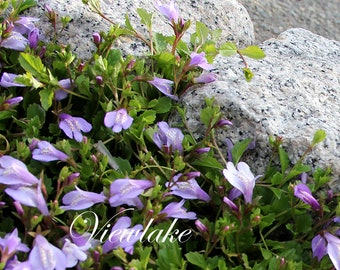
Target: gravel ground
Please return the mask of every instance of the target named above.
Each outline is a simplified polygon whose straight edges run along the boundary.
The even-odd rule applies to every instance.
[[[239,2],[245,6],[254,24],[255,38],[255,43],[260,43],[270,38],[275,37],[282,32],[290,28],[295,28],[297,27],[306,29],[329,39],[340,40],[340,0],[239,0]]]

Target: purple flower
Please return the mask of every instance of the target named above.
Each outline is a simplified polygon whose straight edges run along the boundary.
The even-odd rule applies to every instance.
[[[194,177],[193,177],[189,179],[182,180],[182,175],[186,179],[185,175],[181,174],[174,175],[173,179],[173,183],[170,184],[168,181],[165,185],[170,188],[171,192],[171,194],[179,196],[183,198],[184,199],[199,199],[207,202],[211,200],[211,199],[207,193],[202,189],[200,187]]]
[[[24,205],[38,208],[40,211],[44,216],[48,216],[50,214],[49,213],[46,202],[41,191],[41,184],[39,180],[38,185],[28,186],[15,185],[5,189],[5,192],[14,200],[19,202]]]
[[[340,239],[326,231],[325,231],[320,234],[316,236],[312,239],[312,249],[314,257],[317,257],[319,261],[323,258],[324,255],[328,254],[335,268],[335,269],[340,270]]]
[[[252,201],[253,190],[255,186],[255,182],[261,175],[254,177],[254,176],[250,170],[249,166],[245,163],[240,161],[237,165],[237,170],[235,167],[233,163],[228,161],[226,169],[223,170],[223,174],[225,178],[229,181],[229,183],[242,192],[243,195],[246,203],[251,203]]]
[[[318,262],[319,261],[326,255],[327,251],[327,246],[326,248],[327,243],[324,237],[323,237],[319,234],[313,238],[311,243],[312,245],[313,256],[318,258]]]
[[[170,98],[176,100],[178,100],[178,97],[172,94],[172,87],[173,81],[165,79],[154,77],[153,80],[148,81],[149,83],[155,87],[161,92]]]
[[[73,243],[68,239],[65,239],[64,246],[63,244],[62,251],[66,257],[66,267],[69,268],[73,267],[77,265],[78,261],[85,261],[87,258],[87,254],[84,252],[87,250],[92,246],[89,244],[79,247],[79,246]]]
[[[239,208],[238,207],[233,201],[228,198],[229,197],[224,196],[223,198],[223,202],[226,203],[231,210],[237,213],[239,212]]]
[[[140,209],[144,206],[138,196],[143,193],[145,189],[152,187],[155,184],[151,181],[147,180],[125,179],[116,179],[111,183],[110,188],[110,200],[109,198],[110,205],[114,207],[126,204],[130,206],[135,206]]]
[[[59,80],[58,83],[61,88],[56,90],[55,92],[55,96],[56,100],[60,101],[61,100],[65,99],[68,95],[68,93],[62,89],[66,89],[68,90],[72,88],[73,80],[69,79],[61,79],[63,80]]]
[[[25,164],[22,162],[10,156],[6,155],[0,157],[0,182],[1,184],[10,185],[29,185],[38,184],[39,180],[33,175],[29,172]]]
[[[111,112],[107,112],[104,118],[104,125],[109,128],[113,128],[112,129],[113,132],[118,133],[122,131],[122,129],[126,130],[130,127],[133,121],[132,117],[128,115],[127,110],[123,108]]]
[[[76,190],[69,192],[65,194],[62,200],[63,202],[66,206],[62,206],[59,208],[66,210],[79,210],[86,209],[92,206],[97,203],[101,203],[105,201],[106,197],[101,193],[100,194],[92,192],[84,191],[75,186]]]
[[[183,150],[182,143],[184,136],[181,130],[177,128],[170,128],[168,124],[163,121],[158,123],[158,132],[155,132],[153,139],[154,143],[158,146],[159,149],[163,150],[167,153],[172,153],[170,152],[179,151],[181,154]]]
[[[133,254],[133,249],[134,245],[139,239],[142,233],[143,226],[140,224],[133,226],[135,227],[129,228],[131,225],[131,219],[128,217],[120,217],[112,228],[111,232],[108,239],[103,245],[103,253],[106,254],[112,250],[116,249],[120,247],[130,254]]]
[[[27,252],[30,250],[25,244],[21,243],[21,239],[18,237],[18,233],[17,228],[15,228],[12,233],[10,233],[6,234],[4,238],[0,238],[0,242],[1,258],[1,262],[5,262],[11,257],[18,251]]]
[[[25,85],[18,83],[14,82],[15,78],[19,76],[16,74],[4,72],[1,78],[0,82],[0,86],[3,87],[7,87],[5,88],[12,87],[25,87]]]
[[[66,262],[67,264],[66,256],[61,250],[48,242],[46,238],[38,234],[34,240],[34,246],[32,250],[29,255],[29,261],[32,266],[32,269],[51,270],[55,269],[58,270],[62,270],[66,269]]]
[[[29,46],[31,49],[35,49],[37,47],[39,39],[39,29],[37,28],[33,28],[28,35],[28,38]]]
[[[196,66],[198,66],[205,70],[210,70],[214,68],[213,65],[209,64],[206,58],[205,57],[205,53],[203,52],[200,53],[192,52],[190,56],[191,60],[189,64],[189,67]]]
[[[26,38],[21,34],[19,32],[11,31],[8,37],[0,41],[0,47],[2,47],[18,51],[24,51],[29,42],[27,38]]]
[[[294,186],[294,196],[295,196],[311,206],[315,211],[320,211],[321,209],[321,207],[319,203],[313,196],[308,186],[302,183],[301,183]]]
[[[334,266],[337,270],[340,270],[340,239],[337,237],[327,232],[326,231],[324,235],[327,241],[327,252]]]
[[[162,4],[161,1],[157,0],[156,0],[154,6],[155,4],[155,8],[164,16],[167,17],[170,22],[171,22],[178,23],[179,13],[178,7],[175,5],[175,1],[173,0],[168,4]]]
[[[217,75],[213,73],[204,73],[202,74],[198,77],[193,78],[193,82],[196,83],[210,83],[215,81],[217,77]]]
[[[38,21],[40,19],[32,17],[27,17],[21,16],[18,20],[14,21],[14,26],[13,31],[17,32],[24,35],[28,35],[35,27],[34,22]]]
[[[52,145],[49,142],[45,141],[40,141],[37,143],[38,149],[34,149],[32,153],[32,157],[33,159],[45,162],[60,160],[61,161],[67,161],[68,157],[66,154],[58,150]]]
[[[16,97],[8,99],[3,103],[3,107],[6,109],[9,109],[15,106],[20,103],[23,99],[23,97],[21,96],[17,97]]]
[[[174,202],[170,203],[159,213],[160,215],[165,214],[167,218],[168,217],[171,217],[181,219],[197,219],[196,214],[197,213],[191,212],[187,212],[187,209],[183,207],[185,200],[181,200],[180,202]]]
[[[83,138],[81,131],[86,132],[87,132],[91,131],[92,127],[93,126],[84,119],[80,117],[73,117],[70,115],[63,113],[62,112],[59,116],[60,121],[59,126],[69,138],[74,138],[77,142],[81,142]]]

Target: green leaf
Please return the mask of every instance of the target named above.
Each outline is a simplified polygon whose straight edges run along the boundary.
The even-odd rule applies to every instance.
[[[165,113],[170,111],[172,104],[172,100],[167,97],[161,97],[156,101],[158,101],[156,105],[152,108],[159,114]]]
[[[274,185],[278,185],[282,184],[283,178],[283,174],[279,172],[276,172],[271,178],[271,183]]]
[[[270,189],[275,195],[278,199],[280,199],[283,191],[282,190],[282,189],[271,187],[270,188]],[[282,180],[282,175],[281,178]]]
[[[314,135],[311,145],[313,147],[317,144],[323,141],[326,137],[326,132],[323,130],[317,130]]]
[[[53,99],[54,93],[55,92],[51,89],[44,89],[39,92],[41,104],[44,110],[46,111],[51,107]]]
[[[247,56],[254,59],[261,59],[265,57],[265,54],[263,50],[257,46],[252,45],[238,51],[243,55]]]
[[[122,59],[121,51],[120,50],[112,49],[114,50],[110,50],[109,55],[108,53],[107,61],[109,65],[114,66],[120,63]]]
[[[220,54],[225,57],[231,56],[236,54],[237,52],[237,48],[235,44],[231,42],[228,42],[224,43],[220,46],[219,51]]]
[[[12,1],[12,4],[15,11],[14,16],[17,15],[18,15],[28,8],[36,6],[37,4],[35,0],[25,0],[23,1]],[[8,1],[3,1],[6,2]]]
[[[304,172],[308,172],[310,171],[310,167],[308,165],[300,164],[296,164],[293,168],[288,174],[285,178],[286,182],[287,181],[300,174]]]
[[[141,19],[142,24],[147,25],[145,26],[149,29],[151,29],[152,21],[152,19],[153,13],[150,13],[145,10],[146,9],[141,8],[137,8],[137,12]]]
[[[41,124],[42,122],[42,125],[45,121],[46,112],[45,112],[41,106],[35,103],[34,104],[30,104],[27,109],[27,118],[30,119],[35,118],[33,117],[38,116]]]
[[[218,160],[213,157],[207,156],[201,156],[192,163],[193,165],[207,167],[222,170],[220,169],[224,169],[224,168]]]
[[[298,233],[302,233],[306,234],[311,231],[312,227],[312,219],[311,215],[306,213],[306,214],[299,215],[295,216],[296,230]]]
[[[203,23],[199,21],[196,21],[196,31],[197,37],[198,39],[200,44],[202,44],[206,41],[209,34],[209,28]]]
[[[185,255],[185,256],[190,263],[199,267],[202,269],[206,269],[207,267],[208,266],[203,254],[201,254],[197,252],[190,252],[186,254]]]
[[[236,143],[235,144],[232,150],[233,163],[236,164],[237,164],[244,153],[247,149],[249,145],[252,141],[252,139],[250,138],[246,138],[248,139],[245,139]]]
[[[279,149],[279,154],[281,169],[282,174],[284,174],[285,173],[287,168],[288,168],[289,162],[290,162],[289,157],[287,153],[284,149],[280,148]]]
[[[156,112],[153,110],[147,110],[149,111],[145,111],[139,118],[143,122],[147,124],[151,124],[155,121],[156,117]]]
[[[134,31],[134,29],[132,25],[129,17],[127,13],[125,16],[125,26],[128,30],[133,31]]]
[[[158,267],[158,269],[177,270],[187,269],[185,267],[185,262],[182,257],[181,250],[179,246],[177,241],[176,241],[172,243],[168,241],[164,242],[160,242],[160,248],[158,252],[158,258],[156,262]]]
[[[247,82],[250,82],[252,80],[253,76],[253,75],[252,71],[248,68],[243,68],[244,75]]]
[[[20,64],[25,70],[25,71],[29,72],[35,77],[39,80],[48,78],[47,74],[46,73],[46,69],[42,62],[40,57],[32,55],[28,53],[20,53],[18,60]]]
[[[16,112],[8,110],[3,110],[5,111],[0,111],[0,120],[2,120],[7,119],[12,117],[12,115]]]
[[[157,52],[164,52],[166,49],[168,45],[167,37],[160,33],[156,33],[155,32],[154,37],[155,48]]]

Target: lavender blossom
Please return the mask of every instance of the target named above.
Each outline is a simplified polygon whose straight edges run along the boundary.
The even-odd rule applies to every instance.
[[[325,232],[324,236],[325,236],[327,243],[327,252],[334,266],[337,270],[340,270],[340,238],[337,237],[327,232]]]
[[[178,97],[172,94],[172,87],[173,81],[165,79],[154,77],[153,80],[148,81],[149,83],[155,87],[161,92],[165,95],[172,99],[177,100],[178,100]]]
[[[229,183],[242,192],[243,195],[246,203],[251,203],[252,201],[253,190],[255,186],[255,182],[261,175],[254,177],[254,176],[250,170],[249,166],[245,163],[240,161],[237,165],[237,170],[235,167],[233,163],[232,162],[228,162],[227,164],[227,168],[223,170],[223,174],[225,178],[229,181]]]
[[[312,239],[312,249],[314,257],[317,257],[319,261],[327,254],[328,254],[335,268],[335,269],[340,270],[340,238],[337,237],[333,235],[326,231],[323,231],[322,233],[316,236]]]
[[[104,119],[104,125],[109,128],[113,128],[112,129],[113,132],[118,133],[122,131],[122,129],[126,130],[127,129],[132,125],[133,119],[131,116],[129,116],[125,108],[122,108],[111,112],[107,112]]]
[[[13,31],[11,31],[8,36],[4,39],[0,41],[0,47],[4,47],[5,48],[14,50],[19,51],[24,51],[26,47],[29,43],[28,39],[24,37],[21,33]]]
[[[21,243],[21,239],[18,236],[18,232],[17,228],[15,228],[12,233],[10,233],[6,234],[4,238],[0,238],[1,261],[1,262],[5,262],[14,255],[17,251],[28,252],[30,249],[25,244]]]
[[[33,28],[28,35],[28,38],[29,46],[31,49],[35,49],[37,47],[39,39],[39,29],[37,28]]]
[[[154,184],[152,181],[146,180],[124,179],[116,179],[111,183],[110,188],[110,197],[109,201],[111,206],[114,207],[126,204],[130,206],[135,206],[140,209],[144,206],[138,196],[143,193],[145,189],[151,188]]]
[[[23,97],[21,96],[17,96],[19,97],[10,98],[5,101],[2,105],[4,109],[10,109],[15,106],[19,104],[23,99]]]
[[[319,261],[327,254],[327,244],[326,239],[319,234],[313,238],[311,243],[312,245],[313,256],[318,258],[318,262]]]
[[[32,266],[32,269],[57,270],[62,270],[66,269],[66,265],[67,261],[66,256],[61,250],[48,242],[44,236],[38,234],[35,236],[33,248],[29,255],[29,261]]]
[[[185,200],[181,200],[180,202],[173,202],[168,204],[159,214],[160,215],[164,214],[167,217],[169,217],[181,219],[197,219],[196,214],[197,213],[191,212],[187,212],[187,209],[183,207]]]
[[[66,154],[58,150],[52,145],[49,142],[45,141],[40,141],[37,143],[38,149],[34,149],[32,153],[32,157],[33,159],[45,162],[54,161],[58,160],[61,161],[67,161],[68,157]]]
[[[49,213],[46,202],[41,191],[41,185],[40,180],[38,184],[39,185],[27,186],[16,185],[5,189],[5,192],[14,200],[19,202],[24,205],[38,208],[40,211],[44,216],[48,216],[50,214]]]
[[[205,53],[203,52],[199,53],[193,52],[190,55],[191,61],[190,59],[189,67],[193,67],[197,66],[200,67],[205,70],[210,70],[214,69],[213,65],[209,64],[206,58],[205,57]]]
[[[321,207],[319,203],[313,196],[308,186],[302,183],[301,183],[294,186],[294,196],[295,196],[311,206],[315,211],[320,211],[321,209]]]
[[[61,100],[65,99],[68,95],[68,93],[62,89],[66,89],[68,90],[72,88],[73,80],[66,78],[68,79],[63,79],[58,81],[58,83],[61,88],[56,90],[55,91],[55,96],[56,100],[60,101]]]
[[[0,86],[3,87],[7,87],[5,88],[12,87],[25,87],[25,85],[18,83],[15,82],[16,77],[19,75],[11,73],[3,72],[3,74],[0,81]]]
[[[110,234],[108,239],[103,245],[103,253],[106,254],[112,250],[116,249],[120,247],[130,254],[134,254],[133,253],[134,244],[139,240],[142,233],[143,226],[140,224],[133,226],[135,227],[129,228],[131,225],[131,219],[128,217],[120,217],[117,221],[113,227]]]
[[[66,267],[69,268],[76,266],[78,263],[78,261],[85,261],[87,258],[87,254],[84,252],[87,250],[92,246],[89,244],[80,247],[77,245],[73,243],[68,239],[65,239],[64,246],[63,244],[62,251],[66,257]]]
[[[92,192],[84,191],[79,188],[75,186],[76,190],[69,192],[65,194],[62,200],[63,202],[66,206],[62,206],[59,208],[66,210],[81,210],[86,209],[92,206],[97,203],[101,203],[105,201],[106,197],[101,192],[100,194]]]
[[[183,198],[184,199],[199,199],[204,201],[209,202],[211,199],[207,193],[200,187],[194,177],[190,178],[191,179],[183,180],[181,179],[183,175],[182,173],[175,175],[173,178],[173,183],[170,184],[168,181],[165,185],[170,188],[171,192],[171,194],[179,196]]]
[[[179,10],[177,6],[175,5],[175,1],[173,0],[168,4],[162,4],[161,1],[157,0],[156,0],[154,6],[155,4],[155,8],[164,16],[167,17],[168,20],[173,23],[177,23],[179,18]]]
[[[158,132],[155,132],[153,139],[154,143],[158,146],[159,149],[163,150],[167,153],[172,153],[170,152],[179,151],[181,154],[183,150],[182,143],[184,136],[181,130],[177,128],[170,128],[168,124],[163,121],[158,123]]]
[[[193,78],[193,82],[196,83],[210,83],[215,81],[217,77],[217,75],[213,73],[204,73],[202,74],[198,77]]]
[[[39,20],[38,18],[21,16],[18,20],[14,21],[14,24],[13,31],[17,32],[24,35],[28,35],[30,32],[36,28],[34,24],[34,22],[38,21]]]
[[[77,142],[81,142],[83,138],[81,131],[86,132],[87,132],[91,131],[92,127],[93,126],[84,119],[80,117],[73,117],[70,115],[63,113],[62,112],[59,116],[60,121],[59,126],[69,138],[74,138]]]
[[[3,155],[5,156],[0,157],[0,183],[3,184],[11,186],[14,185],[31,185],[39,183],[39,180],[33,175],[29,172],[25,164],[19,160],[7,155]]]

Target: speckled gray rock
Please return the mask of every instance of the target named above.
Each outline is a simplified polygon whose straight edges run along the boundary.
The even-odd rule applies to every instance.
[[[188,126],[195,136],[200,137],[205,128],[199,121],[199,109],[204,107],[204,97],[214,97],[226,118],[231,120],[235,124],[226,131],[218,131],[218,141],[224,151],[226,150],[225,138],[230,137],[234,142],[248,137],[253,138],[257,144],[256,151],[247,157],[255,174],[262,174],[270,154],[268,143],[268,135],[278,135],[283,137],[284,147],[293,161],[300,157],[307,147],[317,129],[324,129],[327,133],[327,139],[315,148],[313,152],[307,156],[306,161],[313,166],[333,166],[335,183],[340,184],[340,126],[339,122],[340,116],[340,42],[329,40],[303,29],[291,29],[284,32],[275,39],[271,39],[265,42],[261,46],[267,54],[266,58],[260,61],[252,60],[247,61],[256,75],[249,84],[243,79],[242,70],[242,63],[237,56],[228,58],[217,58],[215,64],[219,77],[219,81],[202,86],[196,86],[188,90],[181,101],[186,109],[186,118]]]
[[[187,33],[193,32],[195,26],[195,22],[199,20],[204,23],[211,29],[222,29],[221,41],[232,40],[241,47],[249,45],[254,42],[254,36],[253,25],[245,8],[236,0],[229,0],[219,1],[209,0],[203,1],[195,0],[187,1],[177,1],[180,11],[181,16],[186,20],[191,20],[192,25]],[[95,49],[92,39],[92,32],[108,31],[110,24],[103,20],[100,16],[90,11],[88,7],[83,4],[81,0],[75,1],[68,0],[60,1],[54,1],[40,0],[37,7],[30,9],[29,15],[41,18],[37,24],[47,40],[51,34],[51,27],[47,20],[45,13],[44,5],[47,4],[58,14],[62,16],[68,15],[72,18],[71,22],[57,41],[63,44],[70,44],[76,53],[81,58],[89,58]],[[154,30],[162,33],[168,35],[172,34],[172,30],[165,18],[160,16],[153,6],[153,0],[144,0],[140,1],[132,0],[121,1],[111,0],[100,0],[101,8],[103,12],[108,18],[117,23],[123,25],[125,24],[125,15],[128,14],[132,23],[137,30],[145,34],[145,29],[141,25],[140,20],[136,12],[137,8],[144,8],[150,12],[154,12]],[[130,54],[148,50],[141,43],[135,40],[126,39],[117,44],[125,53]],[[189,39],[188,34],[185,38]]]

